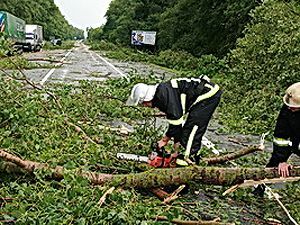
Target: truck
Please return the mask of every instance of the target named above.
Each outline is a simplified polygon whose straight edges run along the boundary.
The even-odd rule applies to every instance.
[[[24,50],[33,51],[40,51],[43,46],[43,27],[39,25],[33,24],[27,24],[26,27],[26,42],[24,46]]]
[[[26,42],[25,29],[25,25],[26,27],[25,21],[9,13],[4,11],[0,11],[0,35],[11,42],[14,48],[14,50],[22,50],[24,45]]]

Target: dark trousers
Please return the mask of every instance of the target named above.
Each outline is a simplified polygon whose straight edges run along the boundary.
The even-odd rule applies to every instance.
[[[214,112],[220,101],[222,91],[218,91],[214,96],[199,103],[193,106],[190,110],[186,121],[182,129],[181,145],[185,147],[186,151],[190,151],[190,156],[195,156],[201,147],[201,141],[204,134],[206,130],[210,120]]]

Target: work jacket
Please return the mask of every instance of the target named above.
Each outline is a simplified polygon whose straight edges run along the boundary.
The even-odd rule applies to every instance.
[[[284,105],[281,110],[277,120],[277,122],[274,133],[274,138],[273,142],[274,146],[274,151],[279,152],[278,157],[280,157],[279,162],[284,162],[285,160],[284,159],[289,157],[292,153],[294,153],[300,156],[300,111],[294,112],[288,109],[289,108],[285,105]]]
[[[184,78],[177,79],[173,79],[167,82],[159,84],[156,90],[152,103],[153,107],[157,107],[161,111],[165,113],[169,123],[169,127],[165,135],[169,137],[174,137],[176,143],[180,137],[181,129],[185,121],[186,116],[192,108],[202,101],[212,97],[219,91],[219,86],[210,82],[208,78],[197,78],[199,79],[191,78],[192,79]]]

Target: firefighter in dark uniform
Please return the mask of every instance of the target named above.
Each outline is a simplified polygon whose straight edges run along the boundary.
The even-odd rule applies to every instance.
[[[273,146],[273,152],[270,160],[266,167],[278,167],[278,173],[283,177],[289,177],[289,170],[292,166],[286,162],[293,153],[300,156],[300,82],[291,85],[287,90],[283,98],[284,105],[282,107],[278,117],[274,133]],[[264,185],[260,185],[255,189],[254,194],[258,195],[263,196],[264,190]]]
[[[135,105],[140,104],[147,107],[157,108],[166,114],[169,125],[164,137],[158,142],[158,147],[160,148],[168,144],[169,141],[173,138],[175,145],[181,144],[185,149],[184,156],[184,161],[190,163],[198,163],[201,156],[197,154],[200,149],[202,137],[206,130],[209,122],[214,112],[220,101],[222,91],[220,90],[219,86],[213,83],[206,77],[201,77],[199,78],[185,78],[173,79],[167,82],[156,85],[148,85],[141,83],[135,85],[132,90],[130,96],[127,101],[127,105]],[[177,163],[181,162],[177,159]]]

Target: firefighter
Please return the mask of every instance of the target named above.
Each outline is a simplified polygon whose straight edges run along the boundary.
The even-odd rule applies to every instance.
[[[289,170],[292,166],[286,162],[293,153],[300,156],[300,82],[298,82],[293,84],[287,89],[283,98],[284,103],[279,114],[276,125],[274,133],[273,146],[273,152],[270,160],[267,165],[267,167],[278,167],[278,172],[280,176],[285,177],[289,177]],[[263,185],[259,185],[253,192],[258,195],[263,196],[264,191],[265,187]]]
[[[142,105],[146,107],[158,108],[158,109],[166,114],[167,119],[169,126],[164,136],[161,140],[158,141],[158,147],[160,148],[168,144],[168,143],[172,138],[174,142],[174,146],[178,146],[179,144],[184,147],[185,151],[183,155],[184,160],[177,160],[177,164],[183,163],[199,163],[200,157],[199,152],[201,145],[201,140],[207,128],[209,122],[215,110],[219,103],[222,92],[217,84],[212,83],[206,75],[199,78],[185,78],[173,79],[169,81],[155,85],[149,85],[142,83],[136,84],[133,88],[126,104],[129,105]]]

